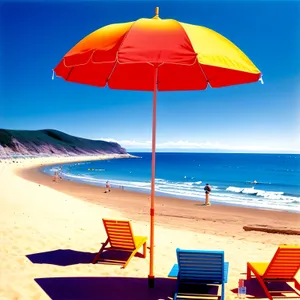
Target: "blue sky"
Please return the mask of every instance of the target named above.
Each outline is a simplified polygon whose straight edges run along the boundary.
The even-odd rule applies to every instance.
[[[160,17],[176,19],[180,21],[208,27],[222,34],[242,49],[262,72],[265,84],[258,83],[194,92],[158,92],[157,115],[157,137],[158,151],[191,151],[278,152],[300,153],[300,58],[300,23],[299,19],[300,1],[130,1],[88,1],[42,1],[18,2],[0,1],[0,128],[11,129],[57,129],[76,136],[95,139],[107,139],[119,142],[130,151],[151,149],[152,104],[152,94],[145,92],[119,91],[69,83],[60,78],[51,79],[53,69],[62,58],[65,53],[87,34],[107,24],[132,21],[142,17],[153,17],[156,5],[160,7]]]

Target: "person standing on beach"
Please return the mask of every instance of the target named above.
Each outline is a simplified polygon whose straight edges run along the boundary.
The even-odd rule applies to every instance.
[[[209,195],[211,191],[211,188],[209,184],[207,183],[204,188],[205,192],[205,197],[206,195],[205,200],[205,204],[206,206],[210,206],[211,204],[209,200]]]
[[[105,193],[110,192],[110,188],[111,188],[108,180],[106,183],[106,188]]]

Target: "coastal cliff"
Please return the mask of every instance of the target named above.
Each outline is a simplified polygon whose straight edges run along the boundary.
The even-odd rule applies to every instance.
[[[72,136],[59,131],[50,129],[40,130],[10,130],[0,129],[0,157],[29,156],[29,155],[36,156],[64,156],[87,155],[112,154],[127,154],[126,149],[122,148],[118,143],[98,140],[93,140]]]

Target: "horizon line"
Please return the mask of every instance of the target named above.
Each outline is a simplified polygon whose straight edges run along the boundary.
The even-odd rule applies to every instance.
[[[216,151],[180,151],[176,150],[172,151],[162,151],[156,150],[155,153],[183,153],[190,154],[194,153],[211,154],[262,154],[283,155],[281,154],[290,155],[300,155],[300,152],[296,153],[292,152],[240,152],[232,151],[228,152]],[[127,153],[152,153],[152,151],[131,150],[130,150],[126,149]]]

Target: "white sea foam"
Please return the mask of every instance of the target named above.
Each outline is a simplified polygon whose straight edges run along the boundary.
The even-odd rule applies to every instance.
[[[243,188],[241,188],[229,186],[226,190],[229,191],[238,193],[242,192]]]
[[[241,193],[242,192],[244,194],[254,195],[258,193],[259,192],[261,191],[257,190],[256,191],[253,187],[251,188],[246,188],[242,189]]]
[[[275,199],[279,199],[280,196],[285,194],[284,193],[284,192],[266,191],[262,190],[258,190],[253,187],[251,188],[241,188],[229,186],[226,190],[232,192],[237,193],[241,193],[250,195],[254,195],[266,198]]]
[[[190,186],[194,185],[193,184],[193,182],[184,182],[183,185]]]
[[[212,186],[211,200],[220,203],[242,206],[269,209],[286,210],[300,212],[300,197],[289,196],[281,192],[260,190],[253,187],[249,188],[245,188],[230,186],[225,189],[217,186]],[[155,188],[157,193],[194,200],[203,201],[205,196],[202,181],[198,181],[194,182],[190,181],[182,182],[168,181],[158,177],[155,181]],[[145,182],[137,181],[115,180],[110,180],[111,186],[115,188],[123,187],[129,189],[136,190],[149,193],[151,189],[151,185],[150,181]],[[106,179],[94,177],[92,172],[89,174],[74,174],[63,172],[63,177],[72,180],[98,185],[105,186]],[[53,167],[50,170],[51,172],[59,170],[59,168]]]
[[[284,192],[267,191],[261,190],[256,190],[253,188],[241,188],[229,186],[226,190],[233,193],[244,194],[249,197],[240,199],[235,197],[232,193],[232,197],[239,199],[238,204],[256,207],[275,209],[282,210],[290,210],[300,212],[300,197],[291,196],[287,195],[284,195]],[[222,199],[224,197],[220,194],[217,196],[221,196]],[[231,200],[230,203],[234,203]]]
[[[202,181],[198,181],[193,183],[194,185],[198,185],[202,184]]]
[[[56,172],[60,170],[60,167],[56,166],[58,167],[53,167],[48,170],[53,173]]]

